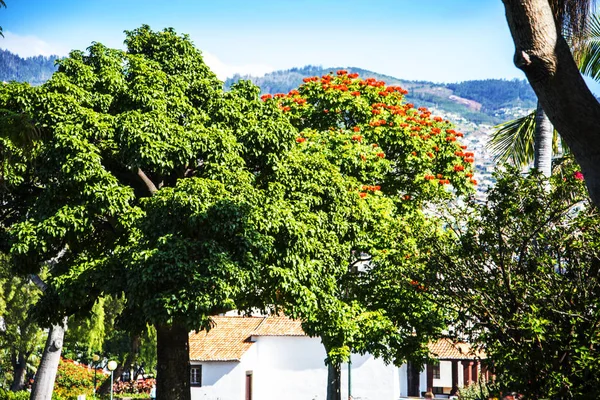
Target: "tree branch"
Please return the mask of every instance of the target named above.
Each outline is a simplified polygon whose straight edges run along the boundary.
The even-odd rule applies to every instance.
[[[141,168],[138,168],[137,173],[138,176],[142,179],[151,195],[154,195],[157,190],[157,188],[153,182],[150,179],[144,172]]]

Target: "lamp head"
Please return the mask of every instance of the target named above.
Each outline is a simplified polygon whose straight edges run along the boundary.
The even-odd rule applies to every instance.
[[[107,367],[110,371],[114,371],[117,367],[117,362],[113,360],[108,362]]]

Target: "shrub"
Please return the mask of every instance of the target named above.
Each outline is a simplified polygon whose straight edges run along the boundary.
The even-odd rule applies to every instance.
[[[0,388],[0,400],[29,400],[30,392],[25,390],[24,391],[14,392]]]
[[[79,364],[74,361],[65,359],[61,359],[59,364],[54,389],[54,395],[57,396],[54,400],[70,399],[75,399],[79,395],[84,394],[91,396],[93,392],[94,380],[94,370],[82,364]],[[97,380],[97,388],[101,385],[103,381],[110,378],[99,369],[96,374]]]

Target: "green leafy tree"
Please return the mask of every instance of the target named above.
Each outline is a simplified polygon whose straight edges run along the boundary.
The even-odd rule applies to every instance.
[[[42,345],[43,332],[31,315],[30,310],[40,296],[40,292],[28,279],[15,276],[11,270],[9,258],[0,253],[0,318],[1,322],[0,333],[0,343],[2,363],[2,370],[7,369],[11,371],[12,379],[10,390],[15,392],[25,389],[27,375],[33,372],[30,368],[32,360],[39,352]]]
[[[53,322],[68,315],[87,314],[101,295],[127,293],[121,323],[132,335],[145,330],[148,322],[156,327],[158,347],[158,396],[181,400],[189,397],[187,336],[191,329],[210,328],[210,316],[230,309],[273,308],[283,299],[293,314],[306,316],[317,308],[315,299],[323,297],[335,287],[336,271],[350,252],[352,238],[363,232],[350,222],[365,218],[369,209],[359,194],[362,183],[344,174],[323,153],[306,151],[297,140],[298,132],[274,103],[260,102],[257,87],[242,82],[226,94],[189,40],[169,30],[154,32],[145,26],[126,34],[127,52],[109,49],[96,42],[85,53],[76,51],[59,62],[59,71],[39,89],[12,83],[2,88],[3,110],[9,124],[3,139],[16,148],[13,156],[25,158],[7,195],[15,198],[27,188],[35,188],[35,197],[24,195],[26,211],[7,223],[13,257],[19,259],[22,273],[36,272],[48,259],[53,263],[47,290],[36,311]],[[26,158],[17,141],[28,137],[22,132],[32,126],[38,137]],[[363,144],[378,161],[377,149]]]
[[[459,142],[462,133],[455,131],[449,121],[431,115],[427,108],[417,108],[402,101],[406,91],[373,78],[359,79],[358,74],[340,70],[335,74],[305,78],[303,85],[287,94],[263,95],[264,100],[278,105],[300,132],[297,141],[303,151],[323,156],[344,175],[360,184],[359,196],[369,208],[363,210],[362,223],[354,218],[340,223],[351,223],[359,235],[351,236],[338,234],[337,242],[345,245],[331,249],[342,253],[336,254],[341,263],[335,268],[335,278],[330,291],[317,299],[317,307],[301,316],[305,330],[311,334],[320,336],[327,351],[329,368],[328,399],[340,399],[340,363],[347,360],[351,351],[372,353],[399,364],[410,358],[422,362],[427,356],[426,343],[439,334],[444,324],[443,313],[417,281],[420,271],[427,267],[417,256],[423,244],[417,239],[436,226],[422,212],[437,201],[469,192],[475,182],[472,171],[473,155]],[[284,180],[299,186],[298,179],[309,180],[305,173],[295,173]],[[320,184],[325,188],[328,184],[325,178]],[[295,165],[307,165],[296,161]]]
[[[586,193],[581,172],[572,170],[564,175],[552,177],[550,189],[546,190],[547,180],[538,173],[523,177],[514,168],[499,175],[497,185],[488,192],[486,204],[470,204],[447,212],[448,222],[447,241],[436,237],[430,262],[436,272],[426,284],[445,304],[453,306],[457,314],[453,325],[457,335],[481,347],[501,384],[506,388],[522,392],[529,398],[597,398],[599,385],[597,374],[600,357],[598,350],[599,319],[598,300],[600,294],[598,213]]]

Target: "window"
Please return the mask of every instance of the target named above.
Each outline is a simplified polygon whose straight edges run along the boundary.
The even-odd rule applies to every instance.
[[[434,379],[440,379],[440,364],[436,364],[432,366],[433,378]]]
[[[190,367],[190,385],[193,386],[202,386],[202,365],[196,365]]]

